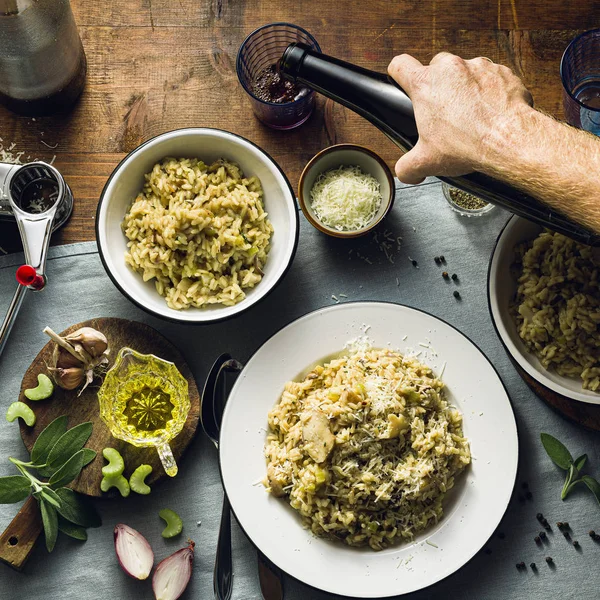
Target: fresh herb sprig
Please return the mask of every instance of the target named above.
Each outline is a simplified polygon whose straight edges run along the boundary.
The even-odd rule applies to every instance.
[[[541,441],[550,459],[560,468],[567,472],[566,478],[561,493],[561,498],[563,501],[577,484],[584,483],[593,494],[600,504],[600,484],[596,479],[589,475],[582,475],[580,478],[580,473],[587,461],[587,454],[583,454],[574,460],[568,449],[557,439],[546,433],[541,433]]]
[[[0,504],[9,504],[21,501],[31,495],[39,502],[47,549],[50,553],[54,548],[59,530],[71,537],[81,540],[87,540],[86,528],[101,526],[101,520],[94,507],[81,496],[65,486],[77,478],[84,467],[96,458],[96,451],[83,447],[92,433],[93,424],[89,422],[67,429],[67,416],[61,416],[50,423],[39,435],[31,451],[30,461],[26,462],[10,457],[9,461],[16,467],[20,475],[0,477]],[[33,475],[30,470],[37,471],[38,476]],[[39,477],[47,479],[43,481]]]

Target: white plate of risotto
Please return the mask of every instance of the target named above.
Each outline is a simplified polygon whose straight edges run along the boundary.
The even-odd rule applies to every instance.
[[[506,390],[491,363],[472,342],[452,326],[424,312],[396,304],[371,302],[343,304],[315,311],[291,323],[266,342],[247,363],[229,395],[223,419],[220,441],[220,461],[224,487],[239,523],[254,544],[284,572],[313,587],[335,594],[364,598],[397,596],[424,588],[457,571],[483,547],[503,517],[514,487],[518,460],[518,441],[515,419]]]
[[[491,315],[498,334],[509,354],[525,372],[545,387],[570,399],[592,404],[600,404],[600,256],[597,249],[585,246],[556,233],[545,231],[539,226],[519,217],[513,216],[499,235],[492,255],[488,276],[488,296]]]

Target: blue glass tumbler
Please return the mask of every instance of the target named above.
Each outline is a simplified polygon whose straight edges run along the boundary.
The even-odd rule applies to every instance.
[[[304,123],[312,113],[315,101],[315,93],[311,90],[293,102],[277,103],[268,102],[258,98],[253,92],[253,84],[260,72],[273,65],[277,65],[286,48],[293,42],[301,42],[310,46],[316,51],[321,52],[319,45],[310,33],[298,26],[286,23],[273,23],[258,28],[245,39],[238,52],[236,64],[237,75],[243,88],[249,95],[254,113],[261,122],[272,128],[281,130],[292,129]]]
[[[600,29],[595,29],[583,33],[574,38],[565,50],[561,61],[560,70],[563,87],[563,99],[565,118],[569,124],[600,136]]]

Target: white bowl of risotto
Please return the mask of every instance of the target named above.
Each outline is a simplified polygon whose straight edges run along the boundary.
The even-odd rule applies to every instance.
[[[523,371],[541,385],[569,399],[592,404],[600,404],[600,297],[597,273],[600,262],[597,251],[551,232],[544,232],[542,227],[514,215],[500,234],[492,254],[488,276],[488,296],[491,315],[495,328],[508,353]]]
[[[267,296],[286,274],[296,250],[299,231],[299,223],[294,194],[287,178],[275,161],[255,144],[239,136],[222,130],[206,128],[188,128],[162,134],[139,146],[118,165],[104,187],[97,209],[96,234],[101,260],[112,281],[125,296],[141,308],[159,317],[180,322],[198,323],[218,321],[239,314]]]

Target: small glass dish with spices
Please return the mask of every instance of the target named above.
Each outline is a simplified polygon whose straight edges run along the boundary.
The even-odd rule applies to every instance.
[[[452,209],[457,212],[462,216],[472,217],[473,216],[480,216],[488,212],[494,208],[493,204],[483,200],[478,197],[453,187],[443,182],[442,189],[444,196]]]

